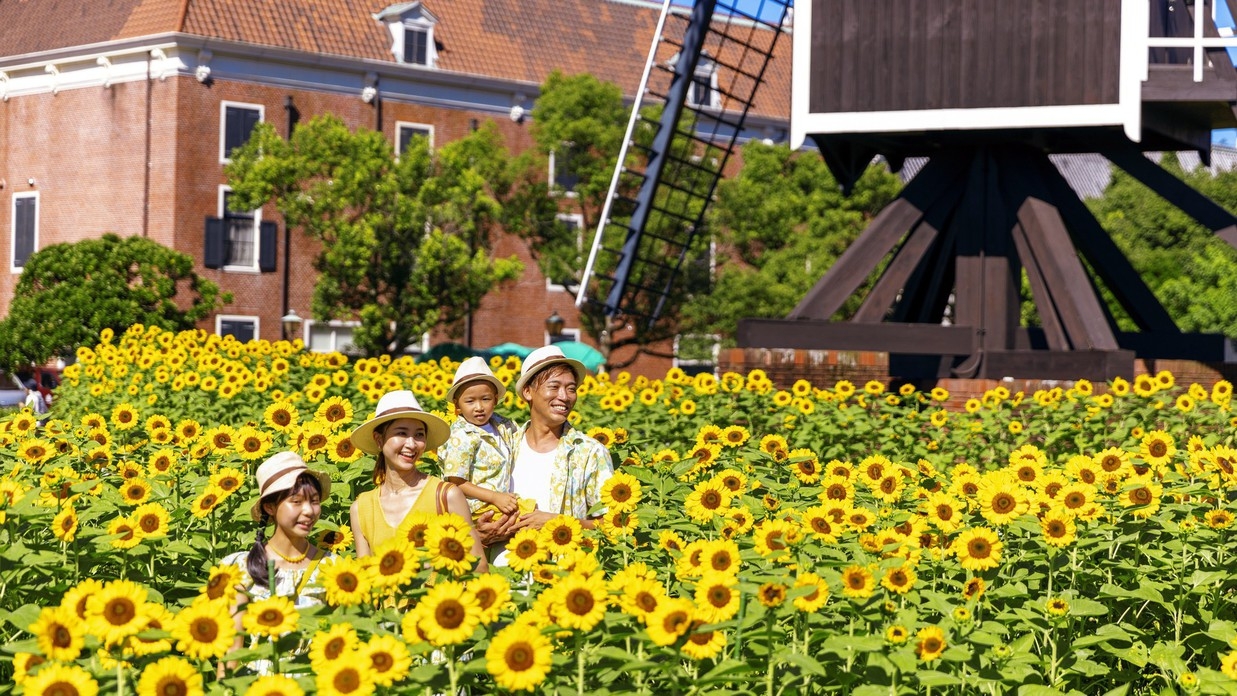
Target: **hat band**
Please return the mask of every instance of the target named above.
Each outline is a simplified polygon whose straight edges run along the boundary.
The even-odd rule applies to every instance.
[[[375,414],[374,418],[378,418],[397,413],[405,413],[424,414],[425,411],[411,407],[405,406],[400,406],[383,411]]]
[[[273,484],[278,480],[290,473],[298,471],[308,471],[307,467],[303,466],[293,466],[284,469],[278,472],[266,480],[261,487],[259,498],[264,497]]]

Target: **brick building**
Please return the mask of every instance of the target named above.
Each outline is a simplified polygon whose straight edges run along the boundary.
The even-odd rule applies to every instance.
[[[636,0],[430,0],[387,5],[356,0],[291,0],[275,3],[228,0],[112,0],[106,3],[24,0],[0,3],[0,250],[11,271],[0,275],[0,309],[8,305],[25,259],[38,248],[104,234],[143,235],[194,257],[200,273],[234,294],[235,301],[202,328],[243,337],[280,338],[280,317],[292,309],[308,319],[316,245],[296,231],[287,231],[273,208],[242,215],[227,213],[223,166],[230,148],[243,142],[256,121],[269,121],[286,137],[293,112],[302,119],[333,112],[351,126],[379,129],[397,148],[418,132],[439,144],[458,138],[481,122],[492,119],[513,151],[531,146],[527,119],[512,118],[522,110],[531,117],[540,84],[552,70],[591,74],[621,86],[630,99],[638,84],[661,4]],[[545,342],[544,319],[554,310],[565,318],[568,333],[578,325],[571,295],[546,281],[520,239],[499,239],[494,254],[521,256],[527,268],[522,279],[485,298],[472,323],[472,345],[484,347],[507,341],[537,346]],[[789,107],[789,41],[783,41],[760,99],[747,121],[749,137],[785,140]],[[303,336],[312,348],[327,350],[346,344],[350,330],[346,316],[334,322],[304,322]],[[654,372],[670,364],[649,359],[640,368]],[[570,197],[564,197],[563,215],[572,215]]]

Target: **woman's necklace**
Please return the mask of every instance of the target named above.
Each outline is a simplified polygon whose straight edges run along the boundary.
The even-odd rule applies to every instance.
[[[293,556],[291,557],[283,555],[280,551],[269,544],[267,548],[273,552],[287,563],[298,563],[306,559],[308,553],[308,549],[304,552],[297,556]]]

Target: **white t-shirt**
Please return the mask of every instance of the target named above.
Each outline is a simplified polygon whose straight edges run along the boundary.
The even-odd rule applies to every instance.
[[[545,453],[536,452],[528,444],[526,439],[521,438],[512,470],[512,490],[519,498],[529,498],[536,501],[538,510],[558,514],[561,510],[561,500],[554,500],[550,484],[556,449]]]

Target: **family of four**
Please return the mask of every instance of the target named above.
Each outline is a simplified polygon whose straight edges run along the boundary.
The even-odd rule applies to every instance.
[[[507,390],[481,357],[462,362],[447,394],[458,416],[453,424],[423,410],[411,391],[393,391],[380,398],[374,416],[355,429],[350,438],[359,449],[375,457],[374,488],[359,495],[349,511],[358,556],[366,556],[394,536],[399,525],[411,512],[456,513],[471,523],[479,572],[488,569],[487,558],[497,565],[505,564],[504,542],[524,527],[538,528],[560,513],[576,517],[586,529],[594,526],[589,511],[599,503],[602,486],[612,473],[611,455],[603,445],[572,427],[567,420],[575,405],[577,387],[587,371],[581,362],[565,357],[557,347],[546,346],[528,355],[514,389],[529,405],[529,420],[521,428],[493,411]],[[299,607],[320,602],[323,589],[316,583],[317,565],[328,553],[311,544],[311,534],[332,484],[328,475],[312,470],[293,452],[280,452],[263,463],[255,473],[260,496],[250,513],[258,526],[254,547],[224,559],[245,571],[247,595],[259,600],[274,594],[291,597]],[[437,449],[444,478],[429,475],[417,468],[422,455]],[[266,530],[275,527],[267,540]]]

